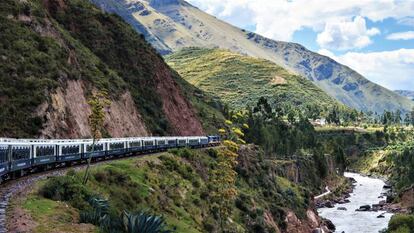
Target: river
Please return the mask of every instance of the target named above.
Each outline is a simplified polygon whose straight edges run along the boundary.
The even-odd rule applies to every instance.
[[[380,201],[386,198],[378,198],[384,190],[383,189],[384,184],[383,180],[363,176],[355,173],[345,173],[345,176],[354,178],[357,182],[353,192],[349,198],[350,202],[345,204],[336,204],[334,208],[322,208],[318,209],[319,215],[327,219],[331,220],[336,227],[336,232],[355,233],[377,233],[381,230],[387,227],[389,221],[392,215],[388,213],[384,214],[385,218],[377,218],[378,215],[384,213],[384,211],[372,212],[366,212],[354,211],[363,205],[369,205],[376,204]],[[348,210],[338,210],[337,207],[344,207]]]

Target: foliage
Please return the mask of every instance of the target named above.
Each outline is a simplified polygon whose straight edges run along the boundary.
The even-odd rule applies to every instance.
[[[218,96],[223,103],[228,105],[232,108],[240,110],[253,105],[258,101],[260,97],[265,97],[270,100],[275,105],[291,105],[299,108],[303,108],[307,105],[328,107],[339,104],[335,100],[328,95],[305,78],[293,74],[271,62],[234,53],[225,50],[215,49],[193,48],[186,48],[174,54],[167,56],[166,60],[171,67],[178,71],[184,79],[209,94]]]
[[[80,209],[86,209],[90,205],[86,202],[94,195],[88,188],[84,186],[78,178],[73,176],[63,176],[61,177],[51,177],[45,185],[39,191],[41,195],[47,198],[54,200],[64,201],[69,202],[73,206]]]
[[[414,230],[414,215],[409,215],[397,214],[393,216],[392,217],[388,225],[388,231],[386,232],[393,233],[410,233],[413,228]]]
[[[100,93],[94,94],[88,102],[91,108],[91,113],[89,117],[89,124],[91,128],[92,136],[93,139],[92,144],[92,149],[90,153],[88,158],[88,162],[85,174],[83,180],[83,184],[86,184],[89,178],[89,173],[90,165],[95,148],[95,144],[101,137],[101,130],[102,130],[105,118],[105,108],[110,105],[110,101],[108,100],[108,96],[106,92],[101,91]]]
[[[142,212],[136,213],[138,214],[133,214],[126,212],[124,212],[123,219],[124,226],[127,233],[167,233],[171,232],[170,230],[166,230],[167,227],[163,218],[156,216],[150,215],[146,213]]]

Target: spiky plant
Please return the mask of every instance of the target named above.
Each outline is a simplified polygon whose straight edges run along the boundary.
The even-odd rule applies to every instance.
[[[163,218],[158,216],[151,215],[144,212],[140,212],[135,214],[127,213],[129,212],[124,211],[123,215],[123,219],[125,230],[126,232],[131,233],[168,233],[173,232],[170,230],[166,230],[167,226]]]

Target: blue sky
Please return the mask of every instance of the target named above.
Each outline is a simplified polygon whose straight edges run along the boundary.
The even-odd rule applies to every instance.
[[[311,50],[328,56],[354,69],[372,81],[393,90],[397,89],[414,90],[414,0],[279,0],[188,0],[192,4],[209,13],[236,26],[258,33],[273,39],[300,43]]]

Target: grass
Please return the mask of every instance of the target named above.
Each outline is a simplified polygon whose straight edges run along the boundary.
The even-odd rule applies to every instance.
[[[266,97],[272,102],[285,103],[295,106],[315,105],[316,106],[332,106],[338,103],[332,98],[305,78],[290,73],[281,67],[269,61],[246,56],[230,52],[226,50],[214,49],[188,48],[166,57],[167,63],[179,73],[186,80],[198,88],[213,96],[217,96],[225,103],[236,109],[242,109],[248,106],[253,106],[261,96]]]
[[[48,199],[42,197],[37,195],[31,194],[27,198],[22,205],[23,209],[27,211],[38,225],[33,231],[37,233],[62,232],[72,233],[83,232],[98,232],[94,226],[90,225],[83,225],[76,224],[79,218],[77,210],[73,208],[62,202],[58,202]]]

